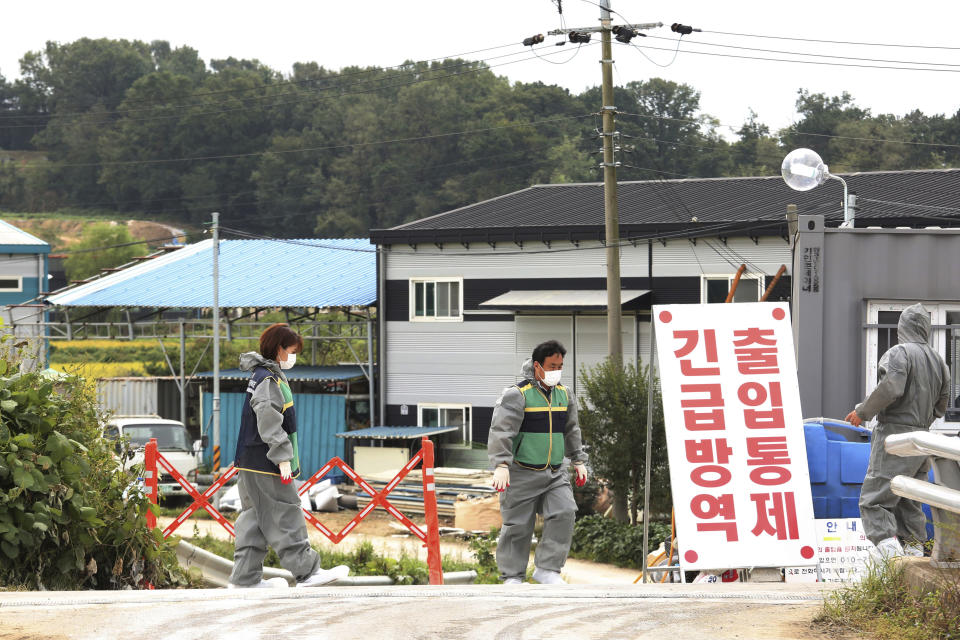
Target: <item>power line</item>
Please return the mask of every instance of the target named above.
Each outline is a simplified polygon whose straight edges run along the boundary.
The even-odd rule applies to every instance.
[[[292,80],[275,82],[254,87],[218,90],[194,93],[184,98],[194,98],[256,91],[284,86],[300,86],[327,81],[333,81],[358,76],[367,75],[393,69],[404,70],[414,70],[412,66],[428,62],[456,59],[462,56],[510,47],[521,46],[514,42],[512,43],[413,62],[407,62],[397,65],[386,67],[377,67],[350,73],[337,73],[321,78],[313,78],[301,80]],[[0,120],[7,118],[43,118],[90,115],[87,111],[76,112],[14,115],[0,115]],[[186,105],[171,104],[164,100],[153,100],[145,98],[124,99],[124,102],[153,104],[163,106],[185,107],[204,106],[202,102]],[[142,109],[109,110],[102,115],[136,112]],[[493,57],[485,59],[494,59],[516,55],[524,51],[520,52]],[[471,64],[477,61],[467,61],[462,64]],[[216,78],[216,74],[212,74],[206,78]],[[87,106],[88,109],[98,104],[94,103]]]
[[[932,49],[943,50],[960,50],[960,47],[936,45],[929,45],[907,44],[833,40],[794,37],[743,33],[709,30],[703,29],[702,33],[708,33],[731,36],[757,38],[794,41],[863,46],[902,48]]]
[[[952,148],[960,149],[960,144],[925,142],[866,137],[848,136],[798,131],[794,130],[785,130],[788,134],[814,136],[819,137],[860,141],[921,146]],[[695,124],[699,126],[703,126],[710,123],[705,123],[700,120],[677,118],[647,114],[640,114],[622,111],[618,111],[618,115],[623,115],[649,119],[672,121]],[[731,129],[735,127],[719,122],[719,126]]]
[[[895,66],[887,65],[871,65],[841,62],[835,62],[766,57],[750,56],[712,52],[687,50],[683,52],[689,54],[739,59],[814,65],[872,69],[908,71],[942,72],[951,73],[960,73],[960,69],[954,69]],[[635,45],[631,46],[652,50],[670,51],[670,49],[646,45]]]
[[[410,81],[358,91],[341,91],[331,96],[309,96],[270,105],[259,105],[241,106],[223,109],[186,114],[190,117],[212,115],[257,109],[271,109],[308,102],[320,102],[337,99],[343,96],[369,93],[408,86],[421,83],[487,71],[496,68],[526,61],[565,53],[559,50],[541,55],[535,53],[531,56],[494,65],[489,65],[474,61],[467,61],[455,66],[480,65],[463,71],[436,76],[420,78]],[[184,117],[178,114],[158,116],[143,118],[126,118],[123,122],[138,122],[174,119]],[[36,128],[37,125],[7,125],[0,127],[4,129],[27,128]],[[253,98],[254,99],[273,99],[287,95],[299,95],[295,93],[289,93]],[[101,122],[93,122],[94,125],[109,125],[114,123],[106,120]],[[91,118],[99,118],[101,114],[88,114],[82,114]],[[384,79],[373,80],[356,84],[369,84],[373,82],[380,82]],[[503,57],[525,54],[527,51],[520,51]],[[385,79],[389,80],[405,74],[397,74]],[[169,107],[171,109],[186,108],[188,107]],[[445,69],[436,69],[435,71],[442,71]],[[340,87],[331,87],[332,90]]]
[[[740,228],[744,223],[752,221],[728,221],[701,226],[693,230],[686,229],[663,233],[656,233],[623,238],[616,244],[621,247],[645,240],[661,240],[665,239],[695,237],[705,232],[711,233]],[[441,251],[434,253],[417,253],[423,256],[447,256],[462,257],[484,255],[492,255],[497,256],[551,254],[590,250],[606,250],[606,243],[601,243],[597,246],[575,245],[568,247],[553,247],[541,250],[525,250],[472,252],[468,251],[453,252]],[[296,244],[305,244],[301,241],[273,237],[267,235],[241,232],[244,237]],[[784,225],[786,221],[753,221],[757,223],[752,229],[762,229]],[[236,233],[235,229],[230,233]]]
[[[688,43],[704,46],[769,53],[847,60],[866,62],[876,62],[896,64],[929,65],[947,67],[960,67],[960,64],[897,60],[874,58],[868,58],[828,54],[810,53],[786,50],[768,49],[699,41],[687,39]],[[651,39],[664,40],[671,42],[676,41],[678,49],[682,38],[667,38],[655,36],[647,36]]]
[[[106,161],[90,163],[65,163],[46,165],[22,165],[19,169],[32,168],[51,168],[142,165],[243,158],[273,154],[280,155],[284,154],[323,151],[390,144],[413,142],[425,140],[487,132],[491,131],[530,126],[537,126],[575,119],[580,119],[592,116],[594,114],[585,114],[578,116],[570,116],[537,121],[530,123],[519,123],[422,136],[363,142],[351,143],[294,149],[276,149],[238,154],[230,154],[211,156],[200,156],[164,159],[117,161]]]

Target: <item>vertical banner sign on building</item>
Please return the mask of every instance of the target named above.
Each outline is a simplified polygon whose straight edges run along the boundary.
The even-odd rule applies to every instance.
[[[816,536],[789,311],[785,303],[740,303],[728,304],[654,306],[656,339],[680,558],[685,570],[817,565]]]

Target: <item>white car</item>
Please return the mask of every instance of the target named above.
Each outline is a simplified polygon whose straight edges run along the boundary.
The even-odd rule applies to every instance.
[[[134,451],[134,456],[123,461],[123,466],[125,470],[144,462],[145,445],[153,438],[157,440],[158,450],[166,460],[196,488],[198,465],[197,458],[187,430],[181,422],[162,418],[158,416],[115,416],[108,421],[104,434],[107,438],[116,439],[127,436]],[[161,496],[170,497],[189,497],[187,491],[168,473],[158,465],[158,489]]]

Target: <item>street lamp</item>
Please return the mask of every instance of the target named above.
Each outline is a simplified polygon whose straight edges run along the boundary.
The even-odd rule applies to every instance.
[[[852,228],[854,224],[851,199],[857,196],[849,196],[847,184],[842,178],[829,172],[828,167],[814,150],[804,148],[799,148],[789,153],[784,159],[781,166],[781,175],[789,188],[799,191],[808,191],[818,186],[829,178],[833,178],[843,183],[843,202],[844,222],[842,226]]]

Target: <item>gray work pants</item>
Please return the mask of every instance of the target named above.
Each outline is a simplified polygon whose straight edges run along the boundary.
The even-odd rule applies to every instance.
[[[539,512],[544,518],[543,532],[535,553],[535,566],[541,569],[559,572],[566,561],[572,539],[576,507],[567,467],[556,470],[530,470],[511,463],[510,470],[510,485],[500,496],[500,508],[503,522],[496,553],[497,564],[502,578],[525,578],[536,516]]]
[[[884,443],[889,435],[925,430],[918,427],[891,423],[879,423],[873,431],[869,463],[859,499],[860,512],[866,536],[875,544],[885,539],[896,536],[900,537],[902,543],[914,540],[922,542],[927,539],[925,517],[920,503],[895,495],[890,488],[891,479],[899,475],[926,480],[929,466],[927,456],[903,457],[887,453]]]
[[[312,574],[319,564],[319,555],[310,547],[305,521],[294,483],[282,484],[280,477],[256,472],[240,471],[238,485],[243,510],[234,524],[236,537],[234,560],[235,565],[229,581],[238,586],[253,586],[262,579],[263,563],[268,545],[276,551],[283,567],[291,572],[298,582]]]

